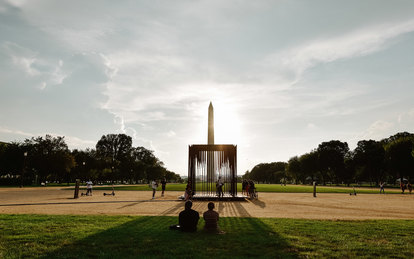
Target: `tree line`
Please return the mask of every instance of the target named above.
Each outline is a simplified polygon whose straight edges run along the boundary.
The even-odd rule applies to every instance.
[[[347,184],[361,182],[368,182],[372,184],[381,182],[394,183],[399,179],[405,181],[414,180],[414,134],[406,132],[401,132],[380,141],[370,140],[362,140],[357,143],[357,147],[353,150],[350,150],[347,142],[342,142],[338,140],[332,140],[327,142],[323,142],[316,148],[307,153],[290,158],[287,162],[262,163],[255,166],[251,171],[247,171],[243,176],[243,178],[265,183],[278,183],[289,182],[301,184],[309,183],[315,181],[324,185],[328,183],[337,184]]]
[[[70,151],[63,137],[47,135],[27,139],[22,142],[0,143],[0,185],[19,185],[38,184],[42,182],[73,182],[77,179],[104,182],[118,182],[137,183],[148,182],[153,179],[165,179],[170,182],[181,182],[181,177],[165,168],[163,162],[158,159],[151,150],[141,147],[132,147],[132,137],[123,134],[109,134],[101,136],[94,149],[79,150],[75,149]]]

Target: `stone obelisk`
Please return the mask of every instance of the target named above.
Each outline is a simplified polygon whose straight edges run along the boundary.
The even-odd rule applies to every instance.
[[[214,145],[214,112],[213,107],[211,101],[208,110],[208,140],[207,144],[212,145]]]
[[[214,145],[214,112],[213,107],[211,102],[210,102],[208,110],[208,140],[207,144],[210,145]],[[215,182],[214,165],[214,151],[208,151],[207,154],[207,181],[211,184]],[[214,185],[210,186],[211,190],[209,190],[214,192]]]

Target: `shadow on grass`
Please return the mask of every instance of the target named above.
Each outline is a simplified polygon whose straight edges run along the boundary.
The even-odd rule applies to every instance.
[[[64,244],[59,248],[41,256],[40,258],[134,258],[142,257],[171,258],[211,258],[242,257],[297,258],[286,240],[270,228],[258,218],[221,218],[219,222],[220,228],[227,233],[221,235],[208,233],[202,230],[204,223],[201,218],[197,233],[183,233],[179,231],[169,230],[169,225],[177,224],[177,217],[156,216],[158,217],[133,217],[125,223],[90,235],[83,239],[68,244]]]

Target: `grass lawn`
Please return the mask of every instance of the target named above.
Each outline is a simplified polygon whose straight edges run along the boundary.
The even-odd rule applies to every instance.
[[[96,216],[0,215],[0,258],[38,257],[43,258],[85,258],[89,257],[112,258],[132,258],[145,257],[172,258],[250,257],[254,256],[272,258],[335,257],[346,258],[361,257],[372,258],[377,257],[414,258],[414,221],[406,220],[335,221],[259,218],[221,218],[219,224],[221,229],[227,233],[223,235],[210,234],[201,231],[204,223],[200,220],[197,233],[185,233],[169,230],[168,226],[177,222],[177,217],[121,216]]]
[[[282,186],[279,184],[256,184],[257,192],[274,192],[297,193],[313,193],[313,186],[305,185],[290,185]],[[352,190],[352,188],[346,187],[324,186],[317,186],[317,193],[350,193]],[[141,185],[135,185],[115,186],[114,189],[117,190],[146,191],[153,190],[146,183]],[[180,191],[184,192],[186,184],[167,184],[166,191]],[[355,188],[358,193],[366,193],[379,194],[379,188]],[[400,189],[390,188],[384,190],[388,193],[400,193]],[[102,190],[112,190],[112,188],[107,186],[103,187],[98,186],[93,189]],[[241,183],[238,183],[238,192],[241,192]],[[80,188],[86,188],[84,185]],[[158,189],[161,190],[160,186]]]

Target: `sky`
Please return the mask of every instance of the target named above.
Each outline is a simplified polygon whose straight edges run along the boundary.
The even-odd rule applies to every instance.
[[[0,141],[8,142],[46,135],[63,136],[70,149],[94,148],[101,136],[113,133],[124,133],[132,137],[134,146],[142,146],[153,151],[169,170],[184,176],[188,169],[188,145],[207,143],[207,126],[208,106],[211,100],[214,107],[215,127],[215,144],[237,144],[239,176],[259,163],[288,161],[291,157],[309,152],[324,141],[337,140],[347,142],[353,150],[359,140],[381,140],[402,131],[414,132],[414,1],[351,0],[347,1],[294,0],[254,1],[245,0],[167,1],[112,1],[0,0]]]

